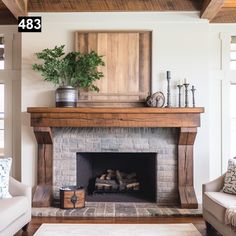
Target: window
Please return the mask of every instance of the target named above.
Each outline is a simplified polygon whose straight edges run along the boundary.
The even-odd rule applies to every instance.
[[[4,155],[4,84],[0,84],[0,156]]]
[[[3,70],[4,68],[4,38],[2,37],[0,37],[0,70]]]
[[[231,121],[231,125],[230,130],[231,130],[230,139],[230,147],[231,145],[230,151],[231,157],[235,157],[236,155],[236,144],[235,146],[236,140],[236,108],[235,104],[236,98],[236,88],[235,73],[234,71],[230,79],[232,81],[230,85],[230,110],[231,118],[230,116]],[[231,36],[230,53],[230,69],[232,70],[236,70],[236,36]]]
[[[236,155],[236,144],[235,146],[236,138],[236,108],[235,104],[236,98],[236,84],[231,84],[230,95],[230,100],[231,118],[231,150],[231,157],[235,157]]]
[[[232,32],[223,32],[220,34],[221,42],[221,70],[222,70],[219,74],[221,82],[221,94],[217,94],[221,99],[221,119],[218,119],[219,124],[221,124],[221,129],[218,134],[221,134],[221,139],[218,141],[216,136],[212,143],[220,145],[216,151],[214,145],[212,145],[212,153],[215,155],[212,155],[212,165],[214,161],[214,156],[219,154],[221,157],[221,161],[217,163],[221,168],[221,173],[224,173],[227,169],[228,159],[236,156],[236,102],[235,104],[236,98],[236,31]],[[213,130],[212,135],[214,136],[215,129],[211,129]],[[213,115],[211,119],[214,119]],[[214,172],[214,168],[211,170]]]
[[[230,53],[230,69],[232,70],[236,70],[236,36],[232,36],[231,38]]]

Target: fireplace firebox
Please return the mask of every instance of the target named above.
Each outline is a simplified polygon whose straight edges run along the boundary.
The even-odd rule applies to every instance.
[[[82,186],[86,189],[86,200],[89,201],[116,202],[156,202],[156,167],[157,153],[125,153],[105,152],[93,153],[89,152],[81,153],[77,153],[77,185]]]

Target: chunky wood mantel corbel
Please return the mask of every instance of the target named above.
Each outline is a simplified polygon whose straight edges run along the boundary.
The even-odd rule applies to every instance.
[[[179,191],[181,206],[183,208],[197,208],[198,206],[196,197],[194,189],[193,176],[193,147],[195,139],[197,132],[197,128],[180,128],[180,131],[178,147],[178,181]]]
[[[52,172],[53,166],[52,162],[53,152],[53,144],[51,131],[51,127],[164,127],[168,128],[172,127],[179,128],[178,157],[178,182],[181,208],[197,208],[198,206],[193,183],[193,147],[197,131],[197,127],[200,127],[200,113],[204,113],[204,108],[122,108],[40,108],[34,107],[27,110],[31,115],[31,126],[34,127],[34,131],[38,145],[38,183],[33,200],[33,206],[44,207],[51,205],[52,185]]]
[[[53,147],[53,141],[52,137],[51,128],[49,127],[34,127],[34,132],[38,145],[38,162],[37,181],[37,185],[35,193],[33,199],[33,206],[36,207],[47,207],[51,205],[52,195],[52,171],[53,165],[52,167]]]

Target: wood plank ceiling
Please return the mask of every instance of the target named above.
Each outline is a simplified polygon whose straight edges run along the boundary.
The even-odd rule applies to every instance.
[[[200,17],[208,20],[212,23],[236,23],[236,0],[0,0],[0,24],[16,24],[14,17],[16,18],[20,15],[27,15],[26,7],[29,12],[108,12],[131,11],[201,11]]]
[[[44,11],[47,12],[57,12],[62,11],[73,12],[77,11],[79,12],[96,11],[100,12],[105,11],[192,11],[197,9],[200,10],[201,8],[201,1],[197,0],[98,0],[70,0],[66,1],[60,0],[50,0],[52,1],[44,0],[29,0],[29,11],[36,12]]]

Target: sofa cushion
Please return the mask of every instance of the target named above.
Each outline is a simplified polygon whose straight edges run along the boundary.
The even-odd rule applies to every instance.
[[[0,199],[0,231],[1,231],[9,225],[13,223],[14,221],[22,215],[27,212],[27,209],[29,205],[28,203],[28,199],[26,197],[22,196],[18,196],[16,197],[5,199]]]
[[[236,160],[232,159],[229,159],[228,164],[228,168],[225,177],[224,181],[223,192],[232,194],[236,194]]]
[[[3,198],[10,198],[11,196],[9,192],[9,176],[12,160],[11,158],[0,158],[0,199]]]
[[[229,194],[222,192],[205,192],[203,196],[203,202],[204,208],[214,216],[221,222],[224,223],[225,221],[225,212],[227,208],[233,205],[236,205],[236,196],[231,194]]]

